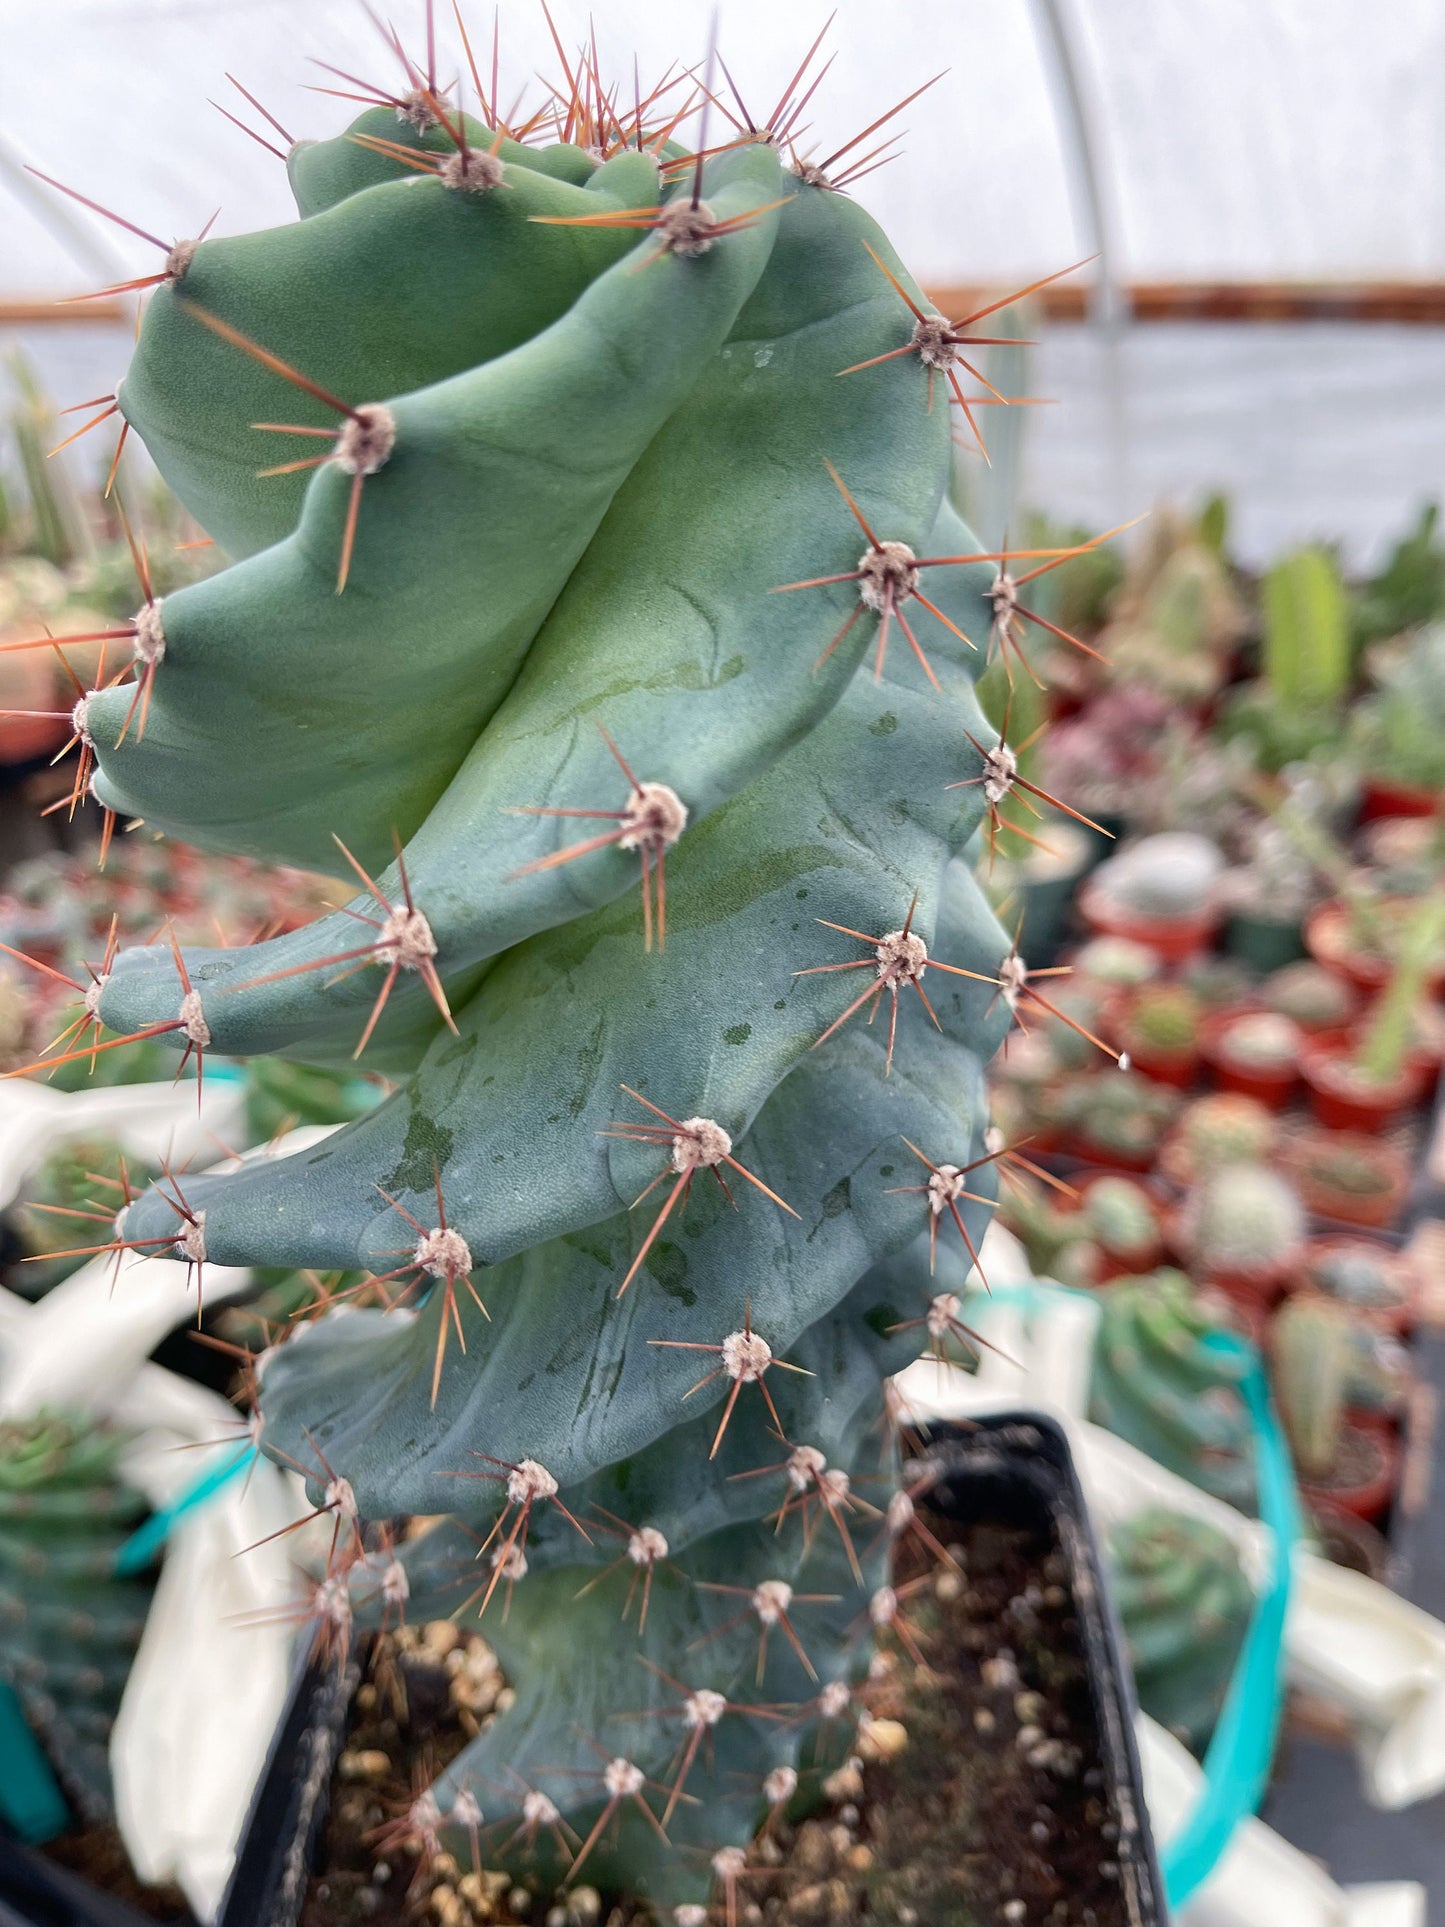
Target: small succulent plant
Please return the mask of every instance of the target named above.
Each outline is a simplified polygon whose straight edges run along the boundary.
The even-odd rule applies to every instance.
[[[1353,747],[1362,767],[1369,773],[1405,786],[1428,790],[1445,790],[1445,623],[1436,623],[1417,632],[1401,660],[1389,670],[1382,688],[1359,705],[1353,718]]]
[[[1251,1424],[1238,1389],[1241,1368],[1204,1342],[1222,1326],[1203,1304],[1190,1280],[1178,1271],[1166,1269],[1108,1286],[1100,1294],[1102,1313],[1090,1389],[1090,1417],[1190,1482],[1248,1511],[1255,1501]]]
[[[1268,1008],[1290,1019],[1303,1030],[1312,1031],[1337,1028],[1349,1022],[1357,1006],[1357,995],[1343,978],[1311,960],[1304,960],[1286,966],[1270,975],[1261,987],[1260,998]]]
[[[1170,1138],[1168,1150],[1171,1175],[1186,1183],[1194,1183],[1226,1166],[1261,1162],[1267,1158],[1279,1133],[1272,1113],[1255,1099],[1236,1093],[1218,1092],[1195,1099],[1187,1106]]]
[[[1097,1282],[1104,1256],[1094,1239],[1086,1212],[1071,1208],[1053,1189],[1014,1173],[1000,1195],[998,1222],[1022,1243],[1033,1275],[1083,1289]]]
[[[1312,1293],[1295,1296],[1280,1311],[1271,1329],[1272,1384],[1301,1477],[1314,1483],[1327,1482],[1338,1465],[1351,1407],[1385,1411],[1399,1401],[1408,1373],[1402,1349],[1339,1302]]]
[[[1061,1081],[1050,1095],[1049,1113],[1053,1121],[1103,1161],[1152,1159],[1179,1109],[1179,1095],[1132,1070],[1076,1074]]]
[[[1114,989],[1131,990],[1150,982],[1160,974],[1161,961],[1148,947],[1124,937],[1100,936],[1090,940],[1075,953],[1072,966],[1076,980],[1084,980]]]
[[[1168,1055],[1187,1051],[1196,1040],[1201,1016],[1199,1002],[1188,989],[1176,984],[1149,984],[1140,989],[1130,1002],[1123,1024],[1125,1035],[1134,1051],[1146,1050]]]
[[[1110,665],[1109,678],[1116,685],[1154,688],[1174,701],[1196,701],[1211,694],[1224,679],[1231,650],[1245,630],[1247,619],[1220,552],[1201,538],[1197,525],[1188,517],[1167,510],[1154,517],[1135,550],[1098,646]]]
[[[128,1158],[122,1146],[112,1139],[71,1141],[51,1154],[25,1186],[24,1200],[7,1215],[24,1253],[10,1281],[19,1294],[37,1299],[86,1262],[85,1249],[96,1241],[90,1234],[96,1221],[107,1222],[122,1206],[131,1190],[149,1182],[155,1170]]]
[[[1159,1224],[1152,1200],[1143,1186],[1126,1177],[1105,1176],[1089,1186],[1082,1214],[1089,1230],[1105,1250],[1126,1257],[1142,1257],[1156,1251],[1160,1243]]]
[[[1146,921],[1170,921],[1196,917],[1213,901],[1224,864],[1219,848],[1208,839],[1187,831],[1172,831],[1142,838],[1100,865],[1090,880],[1108,901],[1121,910]]]
[[[74,1807],[86,1820],[103,1820],[112,1813],[108,1737],[148,1611],[151,1587],[142,1580],[116,1577],[115,1553],[149,1510],[144,1498],[125,1483],[119,1465],[126,1437],[103,1423],[43,1414],[31,1420],[0,1422],[0,1676],[10,1684]]]
[[[1358,1239],[1324,1241],[1319,1247],[1311,1247],[1306,1268],[1307,1282],[1312,1288],[1363,1314],[1392,1313],[1409,1303],[1410,1287],[1399,1257],[1390,1249]]]
[[[1210,1524],[1163,1508],[1151,1508],[1114,1525],[1108,1543],[1115,1595],[1141,1708],[1201,1757],[1215,1726],[1253,1606],[1254,1596],[1231,1538]]]
[[[1191,1196],[1184,1216],[1184,1234],[1193,1259],[1206,1273],[1269,1274],[1290,1263],[1302,1250],[1306,1227],[1304,1208],[1294,1187],[1275,1171],[1254,1165],[1238,1164],[1223,1167],[1205,1179]]]
[[[1245,1012],[1227,1025],[1220,1037],[1218,1047],[1222,1054],[1241,1066],[1262,1070],[1282,1070],[1297,1061],[1302,1037],[1299,1027],[1292,1019],[1274,1011]]]

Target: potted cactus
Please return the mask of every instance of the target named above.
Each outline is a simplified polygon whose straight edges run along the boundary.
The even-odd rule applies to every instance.
[[[1254,1459],[1250,1421],[1238,1389],[1239,1367],[1205,1342],[1210,1334],[1225,1328],[1184,1273],[1166,1269],[1108,1286],[1100,1295],[1102,1313],[1090,1384],[1089,1416],[1169,1469],[1216,1496],[1249,1512],[1254,1507]]]
[[[1320,1216],[1371,1229],[1383,1229],[1395,1223],[1402,1212],[1410,1185],[1411,1172],[1408,1158],[1394,1146],[1361,1132],[1306,1129],[1291,1137],[1284,1147],[1285,1162],[1309,1210]]]
[[[999,1193],[998,1222],[1021,1243],[1035,1278],[1054,1278],[1061,1284],[1083,1289],[1099,1283],[1108,1262],[1096,1241],[1087,1216],[1050,1186],[1013,1171]]]
[[[1200,1039],[1200,1054],[1220,1089],[1247,1096],[1275,1110],[1286,1107],[1298,1081],[1303,1034],[1292,1019],[1276,1011],[1245,1008],[1216,1013],[1204,1022]]]
[[[45,1803],[45,1782],[26,1788],[35,1822],[22,1836],[37,1840],[59,1831],[71,1816],[86,1826],[113,1820],[108,1738],[149,1609],[152,1586],[146,1576],[118,1577],[114,1555],[150,1511],[146,1499],[126,1483],[121,1464],[127,1436],[106,1422],[46,1413],[34,1418],[0,1420],[0,1686],[8,1685],[44,1751],[65,1800]],[[22,1773],[8,1749],[6,1787],[0,1789],[0,1816],[19,1826]]]
[[[1401,659],[1388,672],[1381,688],[1358,705],[1352,720],[1352,746],[1364,773],[1363,816],[1366,821],[1393,816],[1438,814],[1445,787],[1445,628],[1437,622],[1418,631]]]
[[[465,1851],[484,1811],[488,1861],[523,1878],[590,1880],[696,1927],[710,1902],[732,1919],[739,1853],[779,1797],[806,1796],[850,1748],[850,1686],[903,1617],[888,1578],[888,1534],[854,1531],[856,1486],[891,1520],[900,1489],[884,1379],[958,1328],[957,1299],[929,1277],[945,1238],[973,1253],[993,1190],[982,1074],[1028,981],[960,855],[1013,777],[972,693],[977,667],[1019,645],[1020,586],[952,510],[949,392],[972,419],[955,361],[968,329],[931,313],[882,233],[845,194],[855,142],[827,160],[795,155],[774,121],[691,154],[664,104],[621,117],[585,74],[562,100],[562,139],[463,112],[413,72],[405,96],[287,158],[302,221],[259,236],[189,240],[168,252],[117,405],[183,500],[238,562],[202,583],[144,602],[127,626],[132,678],[86,697],[100,807],[211,846],[334,871],[357,893],[344,909],[254,947],[140,946],[109,960],[83,1010],[78,1059],[144,1037],[192,1057],[264,1054],[386,1072],[395,1093],[318,1146],[200,1177],[173,1172],[128,1208],[115,1242],[184,1261],[369,1273],[390,1287],[391,1309],[330,1305],[257,1363],[261,1447],[305,1472],[333,1543],[307,1608],[334,1650],[403,1595],[411,1615],[486,1625],[516,1699],[414,1796],[392,1834],[401,1849]],[[644,1627],[623,1616],[629,1577],[650,1581]],[[392,1557],[377,1530],[419,1517]]]
[[[1323,1031],[1307,1039],[1299,1060],[1315,1115],[1327,1128],[1378,1130],[1423,1099],[1433,1068],[1431,1060],[1416,1047],[1412,1021],[1445,938],[1445,898],[1431,896],[1419,901],[1407,927],[1387,989],[1373,1008],[1358,1039],[1347,1031]]]
[[[1347,981],[1311,959],[1303,959],[1270,974],[1259,988],[1259,1002],[1266,1009],[1287,1017],[1303,1032],[1310,1033],[1341,1028],[1349,1024],[1359,1008],[1359,997]]]
[[[1089,1175],[1079,1188],[1082,1201],[1079,1230],[1097,1244],[1104,1258],[1103,1276],[1152,1271],[1164,1257],[1164,1244],[1159,1211],[1151,1194],[1134,1178],[1106,1172]]]
[[[1060,1148],[1087,1160],[1139,1173],[1151,1169],[1163,1140],[1179,1109],[1179,1094],[1129,1069],[1075,1074],[1059,1081],[1046,1095],[1044,1117],[1057,1131]]]
[[[1072,967],[1075,982],[1085,981],[1116,992],[1130,992],[1158,978],[1163,970],[1158,955],[1147,947],[1127,938],[1101,936],[1089,940],[1072,955]]]
[[[1187,1090],[1194,1081],[1198,1063],[1198,1040],[1202,1015],[1198,999],[1183,985],[1166,983],[1146,985],[1125,1000],[1112,1021],[1113,1034],[1135,1068],[1156,1082]]]
[[[1297,1277],[1305,1239],[1305,1214],[1298,1193],[1283,1175],[1256,1165],[1232,1165],[1212,1173],[1191,1193],[1177,1219],[1176,1240],[1192,1271],[1212,1285],[1249,1303],[1273,1303]]]
[[[1254,1593],[1241,1567],[1238,1550],[1227,1535],[1204,1521],[1158,1506],[1118,1521],[1109,1534],[1108,1546],[1116,1600],[1142,1711],[1164,1726],[1201,1758],[1220,1712],[1254,1603]]]
[[[1418,896],[1383,893],[1361,885],[1352,885],[1347,892],[1327,899],[1310,915],[1305,928],[1306,945],[1315,961],[1340,976],[1358,992],[1369,998],[1386,988],[1398,968],[1410,927],[1421,905]],[[1438,996],[1445,987],[1445,944],[1437,943],[1425,966],[1425,981],[1432,996]]]
[[[1302,1293],[1281,1310],[1271,1331],[1272,1384],[1299,1473],[1302,1495],[1312,1502],[1332,1504],[1370,1523],[1377,1523],[1387,1511],[1394,1489],[1399,1453],[1393,1436],[1381,1428],[1352,1419],[1349,1408],[1363,1385],[1378,1383],[1379,1372],[1361,1338],[1361,1328],[1342,1303]]]
[[[1228,1092],[1210,1094],[1191,1101],[1163,1146],[1159,1168],[1175,1183],[1188,1188],[1226,1165],[1268,1162],[1278,1138],[1278,1127],[1270,1111],[1253,1099]]]
[[[1218,890],[1224,862],[1218,848],[1205,837],[1177,830],[1143,838],[1102,863],[1089,877],[1079,898],[1079,910],[1088,927],[1097,933],[1128,937],[1152,949],[1167,962],[1180,963],[1209,946],[1222,914]]]
[[[1387,1244],[1355,1235],[1335,1234],[1312,1238],[1306,1246],[1303,1279],[1308,1289],[1337,1300],[1362,1319],[1402,1338],[1413,1327],[1419,1281],[1415,1261],[1406,1253],[1397,1251]]]

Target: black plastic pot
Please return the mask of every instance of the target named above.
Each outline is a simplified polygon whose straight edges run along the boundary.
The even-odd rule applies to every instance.
[[[1066,1436],[1053,1420],[1025,1412],[930,1428],[923,1443],[927,1458],[942,1474],[929,1486],[928,1508],[963,1521],[986,1517],[1001,1525],[1046,1530],[1065,1560],[1088,1667],[1105,1789],[1119,1826],[1117,1849],[1123,1915],[1133,1927],[1169,1927],[1163,1886],[1148,1825],[1133,1725],[1136,1711],[1122,1637],[1105,1585],[1100,1555]],[[361,1667],[356,1658],[345,1668],[301,1665],[259,1785],[216,1927],[295,1927],[328,1804],[331,1777]]]
[[[302,1655],[255,1794],[229,1882],[218,1913],[216,1927],[296,1927],[328,1809],[332,1777],[362,1669],[362,1652],[339,1664],[334,1658],[323,1663]]]
[[[0,1927],[157,1927],[155,1922],[123,1902],[104,1893],[76,1875],[44,1858],[41,1854],[0,1833]],[[188,1915],[177,1927],[195,1927]]]
[[[1280,922],[1244,912],[1236,912],[1229,917],[1224,928],[1223,945],[1226,954],[1247,963],[1261,975],[1267,975],[1307,955],[1301,921]]]
[[[1120,1627],[1106,1583],[1100,1551],[1065,1432],[1052,1419],[1027,1411],[988,1416],[969,1422],[931,1426],[924,1435],[925,1457],[943,1473],[928,1489],[928,1508],[963,1521],[986,1517],[1002,1525],[1049,1529],[1067,1565],[1076,1618],[1082,1637],[1099,1740],[1099,1765],[1120,1832],[1117,1847],[1123,1913],[1133,1927],[1168,1927],[1169,1915],[1149,1824],[1134,1729],[1137,1708]]]

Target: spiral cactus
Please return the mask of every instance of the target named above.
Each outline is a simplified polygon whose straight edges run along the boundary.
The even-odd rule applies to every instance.
[[[127,1210],[123,1241],[188,1261],[367,1271],[390,1283],[396,1310],[332,1310],[262,1362],[263,1445],[311,1474],[337,1546],[317,1607],[334,1632],[376,1600],[486,1617],[518,1699],[419,1799],[411,1831],[422,1846],[484,1826],[494,1862],[559,1862],[696,1914],[723,1857],[849,1737],[849,1685],[898,1608],[886,1585],[887,1529],[859,1529],[893,1492],[882,1377],[961,1327],[943,1274],[976,1239],[991,1183],[981,1074],[1027,981],[968,872],[954,861],[994,800],[973,676],[1022,611],[949,504],[950,406],[968,336],[930,311],[881,232],[842,192],[856,148],[790,165],[780,129],[800,95],[708,156],[675,146],[662,104],[620,117],[580,75],[556,145],[530,145],[489,106],[468,119],[415,71],[407,95],[288,157],[301,220],[275,232],[183,243],[169,254],[117,404],[179,495],[238,562],[137,612],[132,679],[85,699],[101,804],[208,846],[332,869],[361,890],[341,912],[251,949],[125,951],[86,1000],[97,1031],[161,1034],[188,1056],[263,1054],[388,1070],[395,1095],[311,1150],[161,1183]],[[361,1521],[449,1514],[379,1571]]]
[[[33,1419],[0,1423],[0,1677],[12,1686],[74,1808],[88,1821],[104,1820],[113,1811],[108,1752],[109,1734],[149,1608],[150,1585],[114,1576],[114,1554],[148,1510],[145,1498],[124,1483],[118,1464],[125,1437],[104,1424],[45,1414]]]
[[[1238,1389],[1240,1367],[1208,1346],[1208,1335],[1219,1328],[1200,1303],[1189,1280],[1178,1271],[1165,1270],[1113,1285],[1101,1293],[1102,1315],[1090,1388],[1090,1417],[1172,1471],[1246,1511],[1253,1508],[1254,1483],[1251,1426]]]
[[[1186,1515],[1155,1507],[1117,1524],[1108,1537],[1115,1596],[1142,1710],[1171,1731],[1197,1754],[1202,1754],[1217,1721],[1253,1603],[1253,1594],[1232,1541],[1216,1528]]]

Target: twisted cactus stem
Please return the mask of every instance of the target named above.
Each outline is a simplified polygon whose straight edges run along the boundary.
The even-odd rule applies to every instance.
[[[366,1275],[257,1365],[263,1449],[305,1472],[334,1531],[328,1570],[289,1605],[331,1653],[402,1613],[485,1617],[517,1702],[388,1823],[386,1841],[430,1856],[445,1842],[513,1868],[627,1886],[694,1927],[709,1891],[734,1916],[744,1842],[842,1757],[872,1634],[917,1649],[887,1558],[897,1537],[926,1533],[898,1479],[888,1378],[926,1337],[940,1360],[971,1341],[960,1308],[1005,1149],[987,1137],[982,1068],[1024,1001],[1052,1011],[959,857],[1004,794],[1032,789],[977,707],[972,678],[991,652],[1020,660],[1026,582],[1097,543],[1034,552],[980,550],[948,501],[953,436],[937,377],[974,432],[976,323],[933,316],[878,228],[839,191],[888,157],[895,107],[821,158],[798,150],[821,35],[761,123],[728,80],[730,137],[678,144],[692,84],[680,74],[621,109],[592,52],[564,65],[557,110],[514,125],[463,38],[479,120],[439,80],[429,40],[393,88],[335,72],[364,111],[340,139],[298,143],[247,94],[284,149],[300,221],[169,250],[115,405],[185,503],[237,562],[157,602],[142,549],[130,680],[80,693],[99,803],[204,844],[348,872],[363,893],[309,927],[247,948],[107,950],[68,1054],[165,1034],[184,1047],[389,1070],[395,1093],[315,1147],[161,1184],[127,1206],[110,1248]],[[296,436],[303,452],[267,465],[257,435]],[[412,1513],[434,1522],[400,1543],[384,1523]],[[870,975],[840,1013],[833,973]],[[931,1023],[897,1024],[910,989]],[[958,784],[960,742],[986,772]],[[649,1225],[631,1211],[665,1186]]]

